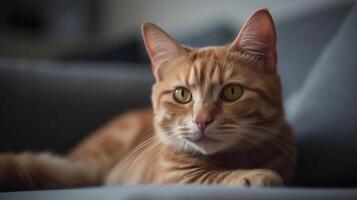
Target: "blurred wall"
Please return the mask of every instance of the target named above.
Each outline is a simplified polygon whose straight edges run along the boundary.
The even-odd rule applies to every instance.
[[[352,1],[350,0],[239,0],[241,1],[233,0],[175,0],[149,0],[106,0],[101,7],[103,10],[101,17],[102,34],[106,37],[113,37],[125,39],[134,32],[138,34],[137,30],[141,21],[151,21],[156,23],[161,26],[166,30],[176,36],[180,36],[186,34],[190,34],[205,28],[215,23],[221,23],[223,22],[238,28],[251,14],[255,10],[259,8],[266,7],[271,11],[276,23],[280,23],[300,15],[320,9],[338,4],[344,4]]]
[[[122,46],[129,45],[134,38],[140,38],[140,24],[143,20],[155,22],[177,38],[200,35],[200,37],[193,38],[189,45],[194,41],[202,40],[211,41],[213,37],[220,38],[213,32],[209,39],[203,38],[199,33],[208,33],[212,30],[221,30],[228,27],[229,34],[235,35],[241,25],[256,9],[266,7],[270,10],[277,24],[281,24],[299,16],[306,16],[317,11],[351,2],[356,0],[52,0],[48,1],[38,0],[0,0],[0,57],[15,58],[60,59],[68,55],[88,53],[86,51],[94,50],[107,54],[109,50]],[[221,41],[216,43],[222,45]]]

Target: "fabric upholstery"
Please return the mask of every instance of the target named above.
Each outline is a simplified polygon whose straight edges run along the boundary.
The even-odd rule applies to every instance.
[[[63,190],[53,190],[26,192],[0,193],[0,199],[12,200],[25,199],[48,200],[90,200],[94,199],[109,200],[228,200],[239,199],[246,200],[250,199],[259,200],[273,199],[280,200],[299,200],[303,199],[316,200],[324,199],[325,200],[337,200],[341,199],[348,200],[354,200],[357,196],[357,189],[331,189],[283,188],[233,188],[218,186],[179,185],[161,186],[156,186],[153,185],[149,186],[112,187]]]
[[[301,184],[321,184],[356,183],[357,179],[357,160],[355,156],[357,152],[357,85],[357,6],[355,6],[338,33],[318,59],[318,61],[310,73],[301,89],[294,94],[287,102],[287,117],[294,127],[299,149],[300,163],[298,167],[297,181]]]

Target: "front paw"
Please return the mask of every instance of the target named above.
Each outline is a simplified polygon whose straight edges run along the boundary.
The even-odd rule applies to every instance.
[[[237,184],[249,187],[264,187],[279,186],[283,186],[283,181],[279,174],[271,170],[263,169],[265,170],[254,170],[250,172],[249,172],[238,179]]]

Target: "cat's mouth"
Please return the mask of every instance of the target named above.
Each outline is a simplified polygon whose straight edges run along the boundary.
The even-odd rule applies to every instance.
[[[215,142],[217,142],[220,140],[211,137],[206,133],[202,132],[198,132],[196,133],[191,135],[187,137],[184,138],[190,142],[195,143]]]
[[[194,150],[199,152],[205,155],[207,155],[215,153],[219,150],[221,149],[223,142],[222,144],[223,141],[216,138],[208,133],[209,134],[205,133],[198,132],[189,136],[183,137],[183,141],[184,140],[187,142],[188,146],[193,148]]]

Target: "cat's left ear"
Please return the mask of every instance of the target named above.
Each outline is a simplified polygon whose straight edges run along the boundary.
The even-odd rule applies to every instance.
[[[152,69],[156,77],[157,71],[160,66],[165,63],[183,54],[185,49],[179,44],[169,35],[164,31],[156,25],[152,23],[143,23],[141,27],[144,41],[146,49],[152,63]]]
[[[273,20],[271,15],[267,9],[260,9],[253,14],[245,23],[242,28],[234,42],[231,44],[230,49],[234,51],[242,50],[248,53],[259,57],[264,60],[264,64],[267,70],[275,70],[277,61],[276,38],[276,32]]]

